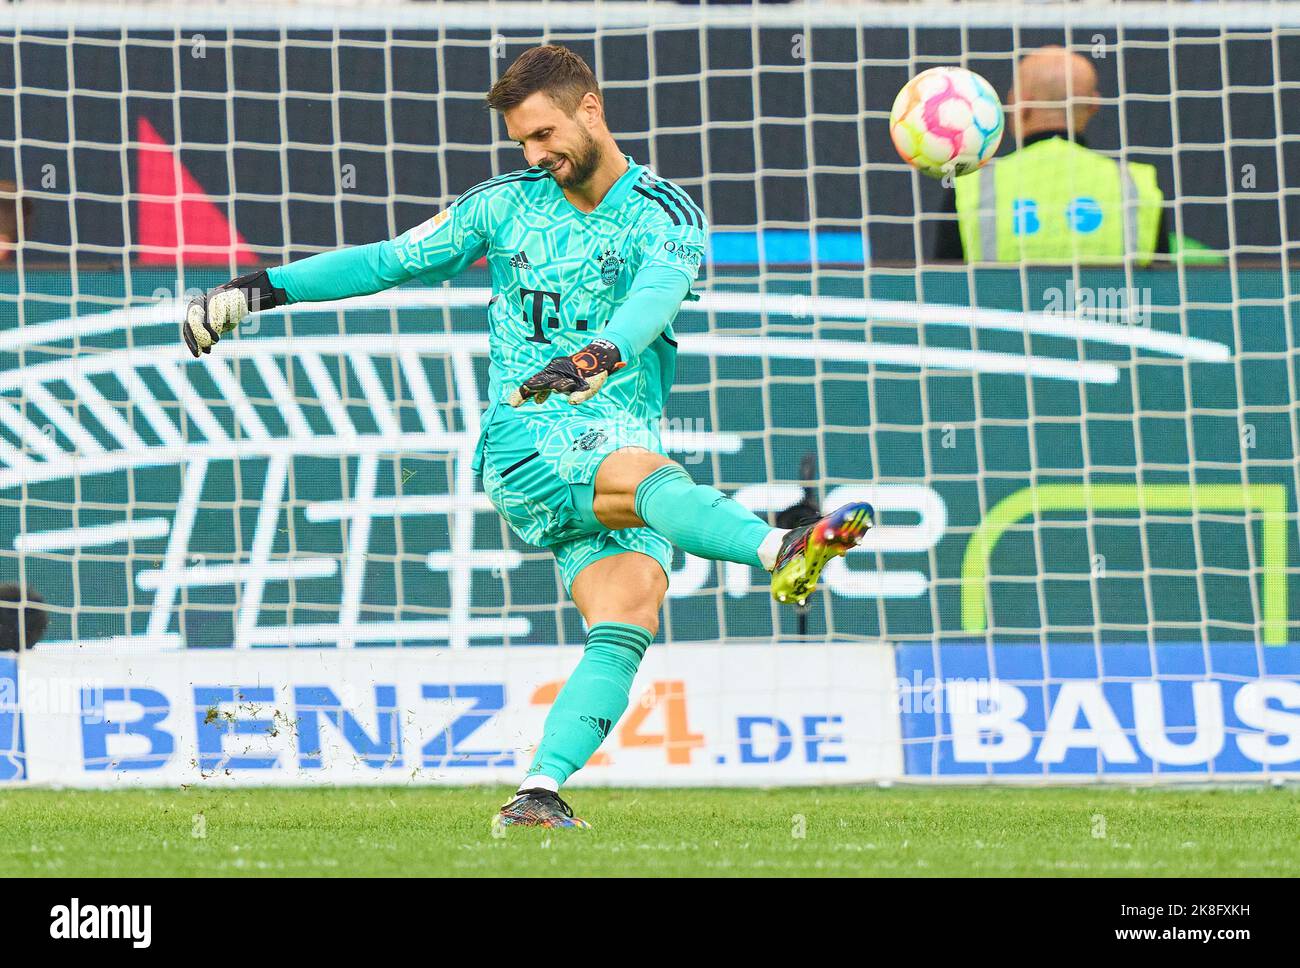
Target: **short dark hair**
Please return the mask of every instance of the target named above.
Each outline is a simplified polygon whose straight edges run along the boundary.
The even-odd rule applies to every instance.
[[[14,584],[0,585],[0,651],[19,651],[25,648],[30,649],[38,643],[44,635],[48,621],[47,612],[39,606],[45,601],[35,589]]]
[[[538,91],[547,93],[555,104],[570,115],[575,113],[584,95],[589,91],[601,97],[597,79],[587,63],[577,54],[565,47],[557,45],[543,45],[528,50],[521,54],[493,85],[487,96],[488,106],[495,111],[503,112],[519,104]]]

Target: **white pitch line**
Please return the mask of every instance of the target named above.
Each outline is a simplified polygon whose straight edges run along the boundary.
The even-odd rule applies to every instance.
[[[19,534],[14,539],[14,549],[21,552],[45,552],[53,550],[107,545],[123,542],[151,539],[164,536],[170,531],[170,521],[165,518],[148,518],[110,524]]]

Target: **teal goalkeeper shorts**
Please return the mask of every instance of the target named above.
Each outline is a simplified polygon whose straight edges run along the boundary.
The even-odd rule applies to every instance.
[[[602,558],[629,551],[640,552],[658,561],[667,576],[671,570],[672,546],[663,536],[648,528],[609,529],[599,522],[592,510],[596,474],[604,457],[623,447],[640,447],[663,455],[665,451],[656,431],[619,410],[592,414],[556,409],[529,414],[519,412],[493,422],[485,431],[481,474],[484,490],[497,511],[521,540],[550,549],[555,556],[567,592],[582,569]]]

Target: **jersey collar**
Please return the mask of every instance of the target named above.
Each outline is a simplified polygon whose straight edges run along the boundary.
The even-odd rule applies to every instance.
[[[636,163],[630,155],[624,154],[623,156],[628,163],[628,170],[613,184],[598,208],[605,205],[610,209],[616,209],[622,206],[629,193],[640,178],[644,167]]]
[[[595,209],[588,213],[582,213],[568,201],[562,189],[554,179],[550,179],[551,185],[562,201],[574,211],[587,218],[602,213],[609,213],[620,208],[646,169],[634,161],[630,155],[622,155],[628,163],[628,170],[618,178]]]

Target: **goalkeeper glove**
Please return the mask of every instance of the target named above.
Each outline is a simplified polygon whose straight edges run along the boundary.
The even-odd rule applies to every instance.
[[[552,359],[543,370],[523,383],[518,389],[512,390],[507,399],[510,406],[517,407],[530,400],[538,404],[544,403],[552,392],[567,394],[571,405],[581,404],[596,394],[610,374],[624,367],[620,352],[614,344],[604,339],[596,339],[576,353]]]
[[[194,297],[188,305],[185,319],[182,324],[182,335],[193,356],[197,358],[202,353],[208,353],[222,335],[231,331],[250,313],[277,307],[288,302],[284,290],[273,287],[266,270],[238,277],[206,293]]]

